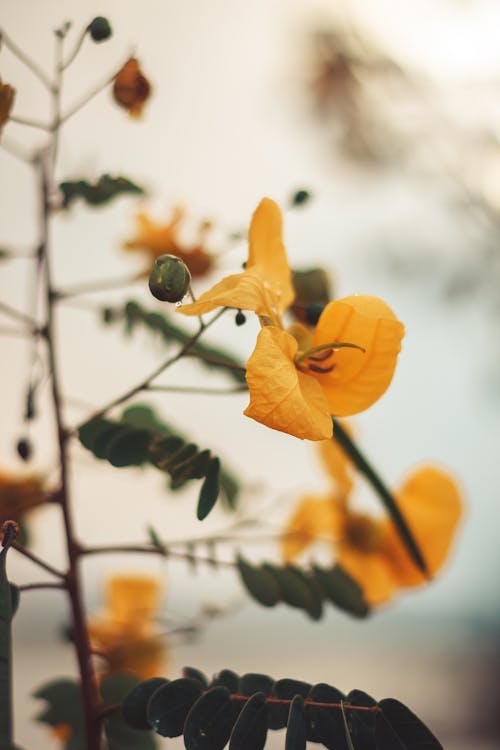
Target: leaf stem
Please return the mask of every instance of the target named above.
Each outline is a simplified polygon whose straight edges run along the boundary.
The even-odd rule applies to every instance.
[[[176,354],[168,358],[162,363],[147,377],[139,383],[132,387],[90,416],[79,424],[76,429],[79,429],[85,423],[101,417],[113,408],[128,400],[141,391],[147,389],[155,378],[157,377],[173,364],[188,353],[191,348],[205,331],[224,313],[227,308],[222,308],[202,327],[182,346]]]
[[[50,79],[38,65],[38,64],[22,51],[4,31],[0,29],[0,46],[2,42],[25,66],[29,68],[34,75],[38,78],[49,91],[53,91],[53,85]]]
[[[15,542],[11,545],[15,550],[25,557],[29,559],[39,567],[43,569],[54,576],[63,580],[66,580],[66,573],[63,572],[54,567],[41,558],[39,557],[29,550]]]
[[[332,417],[333,427],[333,437],[356,467],[367,479],[384,504],[410,555],[421,572],[429,576],[428,568],[418,545],[404,517],[401,512],[393,495],[351,438],[338,421]]]

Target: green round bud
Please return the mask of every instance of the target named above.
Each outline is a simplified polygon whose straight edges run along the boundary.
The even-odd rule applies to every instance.
[[[188,268],[184,262],[174,255],[165,254],[158,257],[155,262],[151,271],[149,279],[149,288],[154,297],[162,301],[173,302],[178,302],[182,300],[189,288],[191,280],[191,275]]]
[[[94,18],[90,23],[87,28],[88,31],[91,37],[95,42],[99,42],[107,40],[112,34],[112,30],[109,21],[104,17],[99,16]]]

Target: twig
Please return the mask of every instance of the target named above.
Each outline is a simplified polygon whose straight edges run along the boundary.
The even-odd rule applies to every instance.
[[[238,371],[244,374],[246,372],[246,368],[242,366],[229,361],[223,358],[208,354],[195,351],[189,351],[184,355],[194,358],[200,359],[209,364],[212,364],[216,366],[224,367],[231,370]]]
[[[60,72],[62,72],[68,68],[77,56],[86,37],[88,31],[88,27],[85,27],[79,37],[75,46],[73,50],[65,61],[61,63],[60,68]]]
[[[29,326],[33,329],[37,329],[36,321],[32,318],[24,313],[13,308],[9,305],[0,301],[0,311],[13,318],[23,322]]]
[[[198,387],[158,385],[149,385],[144,388],[144,390],[160,392],[186,393],[195,394],[224,395],[246,392],[248,389],[246,385],[238,386],[231,388],[212,388]]]
[[[64,289],[56,290],[55,295],[55,300],[65,300],[82,294],[98,292],[122,287],[134,284],[144,278],[142,272],[134,275],[114,279],[102,280],[98,280],[91,282],[84,282]]]
[[[166,558],[170,557],[185,560],[188,562],[198,562],[210,565],[214,565],[214,558],[207,556],[202,556],[190,551],[182,552],[169,549],[171,548],[149,545],[123,545],[108,545],[98,546],[80,547],[80,555],[108,554],[126,553],[149,554],[156,554]],[[232,561],[225,561],[217,560],[217,565],[231,568],[235,568],[237,564]]]
[[[12,41],[3,30],[0,30],[0,46],[2,42],[25,66],[29,68],[32,72],[46,87],[49,91],[53,91],[53,85],[50,79],[41,68]]]
[[[32,164],[34,160],[34,155],[30,153],[22,147],[13,141],[2,136],[2,140],[0,141],[0,145],[5,151],[19,160],[23,162],[28,164]]]
[[[65,584],[61,583],[49,582],[34,582],[34,583],[18,585],[17,587],[20,592],[44,589],[56,589],[65,590],[66,588]]]
[[[29,118],[25,118],[14,115],[9,117],[9,122],[27,126],[43,130],[49,132],[52,130],[53,126],[49,124],[36,120]]]
[[[62,580],[66,580],[66,573],[59,570],[48,563],[47,562],[16,542],[12,544],[13,549],[14,549],[25,557],[29,559],[34,563],[40,567],[56,577],[60,578]]]
[[[224,313],[227,308],[221,308],[204,327],[200,327],[198,331],[184,344],[176,354],[170,357],[157,367],[151,374],[138,384],[113,400],[83,421],[78,425],[76,429],[80,428],[87,422],[101,417],[113,408],[128,400],[141,391],[148,388],[152,381],[187,353],[205,331]]]
[[[123,66],[123,63],[114,74],[104,80],[88,92],[62,115],[60,119],[60,124],[64,123],[80,110],[104,89],[113,82],[116,76]]]

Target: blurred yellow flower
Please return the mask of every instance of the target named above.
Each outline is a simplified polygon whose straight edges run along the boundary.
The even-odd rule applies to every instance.
[[[426,582],[426,577],[416,566],[389,518],[379,518],[353,510],[349,504],[349,489],[346,495],[343,480],[345,467],[340,465],[339,480],[327,496],[308,495],[303,497],[287,525],[281,544],[284,559],[289,563],[313,542],[320,539],[333,545],[336,561],[362,586],[367,602],[373,606],[387,601],[398,589],[415,586]],[[393,495],[422,553],[431,577],[438,572],[446,560],[462,510],[463,503],[458,485],[450,474],[432,465],[424,465],[413,470]],[[323,457],[331,451],[329,447],[321,445]],[[326,467],[331,472],[332,462]],[[335,445],[335,451],[342,450]]]
[[[118,104],[127,110],[132,117],[139,117],[151,93],[151,87],[150,83],[143,74],[136,58],[130,58],[116,75],[113,85],[113,97]]]
[[[106,593],[106,608],[103,614],[92,618],[87,625],[93,649],[103,659],[104,665],[101,671],[101,675],[124,671],[131,672],[142,680],[164,673],[167,651],[165,641],[158,633],[155,618],[159,606],[160,588],[158,580],[150,576],[127,576],[121,575],[113,577],[107,582]]]
[[[44,503],[47,499],[47,493],[43,487],[43,482],[41,478],[35,475],[27,476],[20,476],[11,474],[0,470],[0,526],[3,521],[10,519],[18,521],[24,518],[30,511]]]
[[[205,221],[200,223],[197,243],[187,247],[180,242],[178,236],[178,230],[184,216],[184,210],[176,208],[170,221],[164,225],[153,220],[145,213],[136,214],[137,231],[135,236],[124,244],[125,249],[144,253],[148,258],[147,274],[151,266],[158,257],[165,254],[175,255],[187,265],[192,277],[200,277],[212,270],[215,258],[205,248],[206,235],[211,225]]]
[[[3,84],[0,77],[0,134],[3,127],[9,118],[11,110],[13,106],[15,95],[15,89],[7,84]]]
[[[224,306],[253,311],[258,315],[262,326],[254,351],[247,363],[247,380],[251,401],[244,414],[270,427],[303,439],[322,440],[332,435],[331,415],[346,416],[365,410],[383,394],[391,382],[405,329],[390,308],[379,298],[360,295],[349,296],[326,305],[313,332],[298,322],[285,329],[281,316],[294,300],[292,277],[282,239],[282,218],[280,209],[274,201],[264,197],[254,213],[249,231],[249,253],[244,272],[226,277],[206,292],[194,303],[182,305],[177,311],[187,315],[199,315]]]

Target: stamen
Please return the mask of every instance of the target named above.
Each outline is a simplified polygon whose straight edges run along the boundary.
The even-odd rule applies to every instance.
[[[316,361],[324,361],[330,357],[333,353],[333,349],[329,348],[331,349],[327,349],[323,352],[312,355],[308,358]]]
[[[296,363],[299,363],[311,358],[322,362],[322,358],[312,357],[318,352],[328,351],[329,353],[325,359],[331,354],[331,350],[335,351],[335,350],[343,348],[350,348],[359,350],[364,353],[366,352],[365,348],[353,343],[347,342],[332,342],[324,344],[312,348],[306,351],[296,359]]]
[[[335,367],[335,365],[334,364],[328,367],[321,367],[312,363],[308,363],[307,368],[312,371],[315,372],[323,374],[331,372]]]

